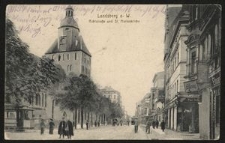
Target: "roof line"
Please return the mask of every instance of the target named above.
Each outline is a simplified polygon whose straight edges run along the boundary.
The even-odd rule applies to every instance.
[[[82,50],[71,50],[69,51],[60,51],[48,53],[47,52],[44,54],[48,54],[59,53],[64,53],[74,51],[81,51],[90,56],[91,58],[92,56],[86,52]]]

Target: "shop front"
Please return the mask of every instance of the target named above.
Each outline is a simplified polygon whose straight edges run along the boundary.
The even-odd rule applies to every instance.
[[[217,68],[219,69],[215,71],[210,74],[211,84],[210,101],[210,139],[215,139],[219,138],[220,134],[220,104],[221,100],[220,87],[221,82],[220,81],[221,74],[220,72],[220,68]]]

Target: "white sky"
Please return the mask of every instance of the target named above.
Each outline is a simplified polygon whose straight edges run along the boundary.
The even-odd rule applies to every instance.
[[[152,80],[155,73],[158,72],[163,71],[163,46],[164,35],[165,5],[72,5],[74,8],[74,18],[76,19],[80,29],[81,34],[88,48],[92,55],[92,72],[91,74],[94,81],[102,86],[110,86],[120,92],[122,97],[122,103],[129,115],[133,116],[135,112],[136,102],[140,101],[150,90],[152,86]],[[9,5],[6,12],[7,16],[13,21],[20,34],[21,39],[30,46],[30,52],[38,56],[42,57],[57,37],[60,21],[65,15],[64,8],[68,5]],[[118,18],[119,22],[120,19],[127,20],[125,19],[139,20],[141,23],[89,23],[89,19],[94,20],[103,20],[97,17],[98,14],[104,14],[123,15],[123,18]],[[115,18],[104,18],[104,20],[115,20]],[[124,17],[126,14],[130,14],[129,18]]]

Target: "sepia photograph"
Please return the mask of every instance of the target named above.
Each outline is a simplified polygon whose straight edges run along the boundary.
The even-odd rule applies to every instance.
[[[4,94],[4,140],[11,140],[216,140],[220,140],[221,80],[221,50],[222,6],[218,4],[60,4],[10,4],[5,7],[5,71]]]

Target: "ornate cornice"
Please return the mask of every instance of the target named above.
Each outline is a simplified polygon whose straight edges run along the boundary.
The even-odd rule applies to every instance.
[[[189,45],[197,41],[199,41],[200,36],[197,34],[190,34],[192,35],[188,36],[188,38],[185,42],[186,45]]]

